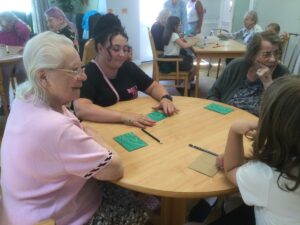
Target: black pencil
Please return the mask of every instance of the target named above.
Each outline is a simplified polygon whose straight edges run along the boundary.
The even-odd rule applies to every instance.
[[[155,140],[161,144],[163,143],[157,138],[144,129],[142,128],[141,130]]]
[[[215,153],[210,151],[197,146],[190,144],[189,143],[189,147],[195,148],[196,149],[207,153],[215,156],[217,156],[219,155]]]

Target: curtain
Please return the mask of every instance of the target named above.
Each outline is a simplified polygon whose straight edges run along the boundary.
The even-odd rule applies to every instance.
[[[44,15],[44,11],[50,7],[48,0],[32,0],[32,9],[33,27],[34,33],[39,33],[48,30],[47,23]]]

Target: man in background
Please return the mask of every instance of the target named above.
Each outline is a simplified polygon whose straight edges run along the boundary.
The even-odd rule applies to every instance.
[[[218,36],[224,36],[224,35],[228,38],[239,40],[247,44],[251,41],[256,32],[261,32],[264,30],[257,24],[258,20],[258,17],[256,11],[252,10],[249,11],[245,13],[243,23],[244,21],[244,27],[239,30],[236,32],[229,34],[222,34]]]
[[[181,0],[167,0],[164,4],[164,9],[166,9],[170,12],[171,16],[176,16],[180,18],[181,26],[181,31],[183,32],[187,30],[187,18],[186,5],[185,1]]]

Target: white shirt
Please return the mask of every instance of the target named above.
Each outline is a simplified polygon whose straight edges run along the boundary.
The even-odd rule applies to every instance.
[[[180,38],[178,34],[178,33],[173,32],[171,38],[168,44],[164,46],[164,55],[169,56],[178,56],[180,52],[180,47],[176,42],[176,40]]]
[[[288,192],[283,190],[278,187],[277,181],[279,174],[276,170],[261,162],[255,161],[250,161],[238,169],[236,175],[238,187],[242,196],[243,200],[246,204],[255,206],[255,211],[256,225],[300,225],[300,188],[292,192]],[[294,185],[294,183],[281,177],[280,182],[282,184],[282,188],[286,182],[290,186]]]
[[[188,23],[195,22],[199,20],[195,5],[196,5],[197,1],[194,2],[190,1],[189,1],[186,6],[187,12],[187,19]]]

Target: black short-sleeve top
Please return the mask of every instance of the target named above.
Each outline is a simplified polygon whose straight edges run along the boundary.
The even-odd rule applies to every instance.
[[[119,101],[122,101],[134,99],[138,97],[138,91],[144,92],[154,81],[146,74],[135,64],[133,62],[129,62],[125,61],[118,71],[115,79],[109,79],[110,82],[119,95]],[[87,76],[87,80],[83,82],[83,85],[81,89],[80,97],[83,98],[90,99],[93,103],[104,107],[109,106],[115,104],[118,100],[117,96],[108,83],[105,79],[101,71],[95,63],[92,61],[87,64],[85,68],[85,72]]]

